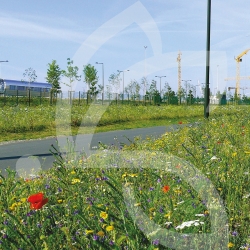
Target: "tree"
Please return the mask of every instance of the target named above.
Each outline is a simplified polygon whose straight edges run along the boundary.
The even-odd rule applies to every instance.
[[[131,80],[129,84],[125,89],[125,93],[126,93],[133,97],[134,98],[138,97],[139,96],[140,88],[140,84],[135,80]]]
[[[118,73],[114,73],[109,76],[109,81],[112,86],[114,86],[114,89],[118,90],[119,88],[120,90],[120,84],[121,80],[120,76],[120,72]]]
[[[78,75],[78,70],[79,70],[77,66],[73,66],[73,60],[70,60],[70,58],[67,58],[67,71],[65,70],[61,70],[61,74],[69,79],[69,83],[63,83],[67,86],[69,86],[71,91],[72,91],[72,87],[74,82],[77,81],[78,81],[82,78],[80,77],[82,76]]]
[[[187,101],[186,99],[187,103],[188,104],[190,105],[194,103],[194,99],[193,92],[190,88],[187,96]]]
[[[143,94],[145,95],[147,92],[148,84],[149,86],[148,79],[146,77],[142,77],[141,82],[141,84],[143,88]]]
[[[108,99],[110,100],[112,97],[112,87],[109,83],[107,86],[106,84],[106,94]]]
[[[62,71],[59,66],[59,65],[56,64],[56,60],[52,60],[52,61],[53,62],[48,64],[47,75],[46,80],[47,82],[52,84],[52,90],[50,90],[54,93],[59,93],[61,88],[60,86],[60,82]]]
[[[167,98],[167,103],[170,104],[178,104],[178,98],[175,93],[171,88],[169,84],[167,82],[166,85],[164,87],[164,92],[165,90],[164,97],[166,100]]]
[[[85,65],[83,70],[84,76],[84,80],[88,86],[89,89],[88,92],[90,94],[93,96],[95,96],[101,91],[103,87],[100,85],[98,85],[99,89],[98,90],[96,86],[97,84],[99,76],[98,78],[97,74],[98,72],[95,68],[95,67],[90,64],[86,64],[88,65]]]
[[[20,80],[22,81],[30,83],[29,84],[35,81],[37,77],[36,72],[33,68],[29,67],[31,68],[26,69],[24,73],[23,74],[24,79]],[[30,89],[30,84],[29,87]]]
[[[157,82],[153,79],[151,82],[151,84],[148,91],[145,93],[147,94],[151,96],[151,97],[154,101],[154,103],[158,103],[161,102],[161,99],[159,91],[157,89]]]

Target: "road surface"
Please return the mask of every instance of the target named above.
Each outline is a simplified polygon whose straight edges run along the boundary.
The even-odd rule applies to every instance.
[[[39,167],[44,170],[48,169],[52,166],[55,159],[53,155],[51,154],[50,149],[52,149],[51,145],[54,145],[61,153],[68,150],[62,146],[61,146],[63,142],[66,146],[66,137],[52,138],[34,140],[18,141],[0,144],[0,169],[2,170],[2,174],[5,175],[6,171],[5,170],[8,166],[10,169],[17,170],[21,168],[29,169],[32,167]],[[99,142],[108,145],[120,143],[124,143],[128,145],[134,140],[134,137],[139,136],[144,139],[148,136],[156,138],[168,131],[174,130],[181,125],[172,125],[167,127],[163,126],[154,127],[112,131],[108,132],[97,133],[92,135],[78,135],[76,141],[76,137],[72,137],[72,138],[77,145],[74,151],[82,151],[83,149],[89,155],[94,152],[92,151],[99,146]],[[60,146],[58,148],[58,141]]]

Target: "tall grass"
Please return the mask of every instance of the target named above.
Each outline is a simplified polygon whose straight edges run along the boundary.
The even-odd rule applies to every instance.
[[[100,114],[101,110],[99,105],[92,106],[92,114],[88,117],[84,117],[89,108],[89,105],[81,106],[73,105],[69,110],[68,106],[60,105],[57,112],[60,115],[70,115],[71,125],[74,129],[80,126],[91,126],[95,125],[97,120],[97,126],[104,126],[114,124],[118,124],[130,121],[163,120],[173,120],[180,119],[188,121],[191,118],[198,118],[203,116],[203,106],[143,106],[121,105],[114,105],[108,106],[104,114]],[[50,130],[54,131],[56,127],[55,123],[56,115],[56,106],[39,106],[35,107],[19,106],[14,107],[3,107],[0,111],[0,133],[14,133],[33,132]],[[213,115],[228,114],[235,112],[230,106],[222,111],[220,107],[215,110]],[[66,124],[62,123],[63,127]],[[84,122],[82,124],[83,118],[84,118]]]

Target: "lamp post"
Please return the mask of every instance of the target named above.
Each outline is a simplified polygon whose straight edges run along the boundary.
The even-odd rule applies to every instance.
[[[183,80],[181,81],[185,82],[186,90],[186,105],[187,103],[187,87],[188,81],[193,81],[191,80]]]
[[[0,61],[0,65],[1,67],[1,63],[4,62],[8,62],[8,60],[4,60],[6,61]],[[0,77],[2,77],[1,68],[0,66]]]
[[[195,85],[195,99],[197,103],[197,92],[196,87],[200,85]]]
[[[124,72],[128,71],[130,70],[122,70],[124,71],[117,70],[120,74],[122,71],[123,75],[123,100],[124,98]]]
[[[147,46],[144,46],[144,97],[146,94],[146,52]]]
[[[167,77],[165,76],[154,76],[160,78],[160,97],[161,95],[161,78],[163,77]]]
[[[104,63],[96,62],[96,64],[102,64],[102,79],[103,85],[102,98],[102,103],[103,105],[104,95]]]
[[[204,112],[204,117],[207,118],[209,117],[209,103],[210,97],[209,80],[209,75],[210,57],[210,33],[211,15],[211,0],[208,0],[207,3],[207,32],[206,49],[206,84],[205,89]]]

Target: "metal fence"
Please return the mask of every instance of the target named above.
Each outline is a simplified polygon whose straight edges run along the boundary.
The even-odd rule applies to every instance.
[[[13,90],[11,93],[5,94],[0,94],[0,106],[8,105],[9,106],[15,106],[21,104],[29,106],[46,105],[55,105],[58,101],[63,102],[69,103],[73,105],[88,105],[93,103],[102,105],[107,104],[116,105],[120,104],[143,105],[195,105],[204,104],[204,100],[201,98],[184,99],[179,102],[177,96],[170,97],[166,96],[161,97],[158,95],[149,95],[131,94],[107,93],[109,92],[100,93],[94,96],[86,92],[80,91],[64,91],[59,93],[49,92],[39,92],[30,90],[24,91]],[[237,104],[234,102],[221,102],[221,101],[214,103],[211,98],[210,104]],[[245,102],[241,100],[236,103],[239,104],[249,104],[249,102]]]

